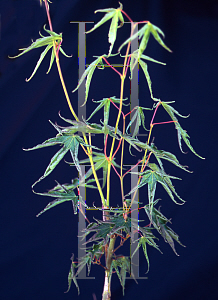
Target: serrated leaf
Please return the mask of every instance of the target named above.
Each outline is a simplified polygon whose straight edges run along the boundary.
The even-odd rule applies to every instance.
[[[115,103],[120,103],[120,99],[114,96],[109,98],[103,98],[102,100],[96,101],[92,101],[96,103],[101,103],[98,106],[92,113],[87,120],[87,121],[98,111],[103,107],[104,107],[104,125],[108,125],[109,115],[110,109],[110,105],[111,101]],[[126,98],[122,100],[124,101],[128,99],[129,98]],[[123,105],[125,105],[124,102]]]
[[[78,296],[80,293],[79,287],[78,285],[75,274],[75,270],[76,264],[72,261],[74,260],[74,256],[73,254],[71,259],[72,259],[71,267],[68,275],[68,289],[65,293],[69,292],[69,291],[71,287],[72,279],[78,291]]]
[[[95,219],[96,222],[94,222],[88,225],[83,236],[84,237],[90,234],[90,233],[94,232],[94,233],[89,239],[86,243],[94,242],[99,241],[103,241],[104,245],[108,242],[111,235],[117,234],[120,236],[124,236],[124,233],[129,235],[130,237],[131,231],[130,233],[131,227],[131,219],[129,218],[124,219],[123,215],[123,211],[117,215],[110,215],[108,220],[104,221]]]
[[[148,185],[149,207],[152,213],[152,211],[154,203],[154,198],[156,186],[156,183],[159,182],[164,188],[172,200],[177,204],[181,205],[185,203],[185,202],[177,193],[170,179],[170,178],[175,179],[179,179],[179,178],[172,176],[168,175],[154,163],[149,163],[148,165],[150,169],[145,171],[141,174],[141,180],[139,184],[140,185],[135,186],[127,195],[127,196],[131,194],[137,190],[138,189],[147,184],[149,184]],[[182,203],[179,203],[175,200],[174,195],[182,201]]]
[[[151,98],[155,101],[159,101],[159,99],[155,98],[154,98],[151,85],[153,85],[152,84],[148,70],[147,65],[142,59],[145,59],[159,64],[166,65],[166,64],[153,59],[145,55],[139,53],[139,49],[137,49],[131,54],[130,67],[130,71],[131,75],[130,77],[132,80],[133,72],[133,71],[137,63],[140,65],[143,71],[146,78],[151,96]]]
[[[158,43],[163,47],[170,52],[172,52],[164,43],[160,37],[158,33],[160,33],[164,38],[164,35],[162,31],[156,26],[152,24],[149,22],[147,22],[144,26],[129,38],[119,47],[118,51],[120,52],[121,49],[127,44],[131,41],[138,37],[139,37],[140,40],[142,38],[141,42],[139,46],[139,54],[138,58],[140,58],[141,54],[143,53],[147,46],[148,41],[150,36],[150,34],[152,34]]]
[[[148,131],[145,126],[145,117],[143,111],[144,109],[149,110],[153,110],[149,108],[145,108],[143,107],[137,106],[136,108],[135,106],[135,111],[126,129],[126,133],[128,133],[129,126],[130,127],[134,122],[135,120],[135,125],[134,130],[132,134],[132,136],[134,139],[137,134],[138,134],[139,128],[142,124],[143,126],[143,128]]]
[[[147,251],[146,244],[147,240],[146,237],[142,236],[141,238],[140,236],[137,247],[132,255],[132,257],[133,257],[135,253],[139,250],[140,246],[142,246],[145,257],[148,265],[148,269],[146,273],[150,272],[149,271],[149,269],[150,265],[148,256]]]
[[[55,54],[53,46],[54,42],[55,42],[57,47],[59,47],[59,49],[63,55],[64,54],[67,57],[71,57],[66,54],[61,47],[60,44],[62,41],[62,34],[56,34],[56,33],[46,29],[44,24],[44,29],[50,36],[45,37],[40,33],[41,38],[35,40],[37,41],[33,42],[32,43],[29,47],[21,49],[19,50],[23,50],[21,53],[16,56],[9,58],[15,58],[19,57],[24,54],[32,50],[40,47],[47,46],[45,50],[41,53],[40,57],[31,75],[26,81],[29,81],[35,74],[39,67],[41,63],[48,51],[52,48],[52,50],[49,68],[47,72],[48,75],[54,60]]]
[[[32,187],[50,174],[64,157],[68,151],[70,151],[73,161],[78,171],[81,173],[81,169],[79,165],[78,154],[79,143],[80,144],[89,147],[89,145],[86,145],[82,138],[83,137],[78,136],[73,133],[76,131],[71,128],[73,127],[66,127],[62,128],[56,125],[52,124],[56,129],[59,132],[55,138],[52,138],[47,140],[41,144],[38,145],[32,148],[27,149],[23,149],[27,151],[28,151],[55,145],[61,144],[62,148],[53,156],[49,164],[44,173],[32,186]]]
[[[139,63],[145,75],[148,85],[151,97],[154,101],[158,101],[158,99],[156,98],[154,98],[152,88],[152,84],[148,70],[147,65],[145,62],[140,59],[139,58]]]
[[[89,33],[93,31],[99,27],[107,21],[111,19],[111,24],[109,29],[108,38],[109,43],[111,44],[109,50],[108,57],[110,56],[116,39],[117,33],[117,29],[123,25],[124,24],[124,20],[121,11],[123,7],[121,3],[120,2],[120,7],[117,9],[110,8],[108,9],[96,10],[95,13],[98,12],[106,12],[105,16],[90,30],[87,32],[85,33]],[[119,26],[118,25],[120,19],[120,23],[121,22]]]
[[[35,194],[39,195],[52,197],[56,198],[55,200],[49,203],[48,204],[37,216],[38,217],[43,213],[59,204],[63,203],[67,201],[72,201],[74,212],[74,214],[77,214],[77,210],[78,204],[79,202],[86,207],[88,206],[83,202],[81,196],[79,197],[75,194],[74,189],[79,185],[79,181],[77,178],[70,184],[64,184],[62,185],[57,182],[57,185],[52,189],[45,193],[39,193],[34,191]]]
[[[93,156],[94,168],[96,171],[100,170],[102,167],[103,171],[103,180],[102,187],[103,189],[106,183],[107,174],[108,168],[108,162],[104,154],[103,153],[93,152]],[[85,176],[86,180],[87,179],[93,174],[93,171],[91,167],[86,173]],[[114,166],[119,168],[120,167],[115,161],[115,159],[114,158],[111,162]],[[81,164],[89,163],[89,160],[87,159],[83,159],[85,160],[81,160],[80,163]]]
[[[121,256],[117,256],[116,259],[113,259],[110,268],[109,277],[109,279],[113,271],[113,268],[117,274],[120,281],[120,283],[122,287],[123,291],[123,295],[124,295],[125,283],[126,279],[126,275],[127,271],[135,280],[133,272],[130,271],[131,267],[130,266],[130,261],[129,257]],[[119,269],[120,267],[120,271]]]
[[[97,58],[97,59],[92,62],[84,72],[79,80],[77,87],[71,92],[75,92],[80,86],[85,79],[86,77],[86,81],[85,85],[86,89],[85,96],[85,100],[82,106],[84,106],[86,104],[88,96],[89,90],[90,85],[93,74],[97,66],[100,64],[101,68],[103,68],[102,57],[106,55],[104,55]]]
[[[178,256],[178,255],[175,249],[174,240],[175,240],[181,245],[185,247],[179,240],[179,236],[168,226],[166,224],[171,221],[167,219],[160,211],[155,208],[154,208],[152,212],[152,223],[153,225],[162,236],[164,238],[165,242],[169,243],[175,254]],[[148,205],[147,204],[144,208],[147,215],[148,215],[149,219],[151,219],[150,211],[148,207]]]
[[[185,118],[189,116],[183,116],[176,111],[172,106],[168,105],[169,104],[165,102],[161,102],[162,105],[166,111],[170,116],[173,121],[175,121],[175,127],[177,131],[178,141],[181,152],[184,153],[182,149],[182,145],[181,140],[182,138],[186,144],[191,151],[197,156],[202,159],[206,159],[197,154],[191,145],[189,140],[190,136],[188,134],[186,130],[182,129],[181,125],[179,124],[178,120],[175,115],[175,114],[179,116]]]
[[[141,149],[139,148],[138,147],[136,144],[137,139],[134,138],[130,135],[125,134],[122,136],[125,141],[129,143],[130,147],[129,145],[129,151],[132,156],[131,150],[131,146],[135,148],[137,151],[141,152]]]

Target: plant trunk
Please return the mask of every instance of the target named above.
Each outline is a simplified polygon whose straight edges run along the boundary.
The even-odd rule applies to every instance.
[[[106,252],[105,251],[106,259],[106,264],[105,277],[104,287],[102,296],[102,300],[110,300],[111,298],[111,283],[112,271],[110,275],[110,271],[112,260],[113,252],[116,239],[116,238],[115,234],[114,236],[111,236],[110,240],[109,245]]]

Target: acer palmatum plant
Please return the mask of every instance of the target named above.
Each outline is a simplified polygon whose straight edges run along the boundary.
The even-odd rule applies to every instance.
[[[51,50],[50,70],[55,60],[59,76],[68,105],[72,115],[72,119],[66,119],[60,115],[66,123],[66,127],[51,123],[57,131],[57,135],[26,151],[57,145],[61,146],[57,153],[53,156],[43,175],[33,184],[32,188],[52,172],[69,150],[73,161],[68,164],[75,166],[78,171],[78,178],[74,178],[71,183],[65,184],[57,183],[55,187],[47,192],[37,194],[55,198],[37,216],[57,205],[66,201],[72,201],[75,215],[78,208],[83,212],[82,206],[89,207],[93,203],[85,203],[85,199],[79,198],[79,186],[98,189],[99,199],[94,201],[102,213],[102,220],[93,218],[91,222],[86,219],[88,224],[83,236],[87,238],[86,247],[86,255],[79,261],[74,260],[73,255],[68,280],[68,290],[70,290],[72,279],[78,289],[77,276],[82,269],[87,266],[89,274],[92,264],[97,264],[100,268],[104,268],[105,276],[102,299],[111,299],[111,279],[114,273],[117,274],[124,292],[126,276],[128,272],[134,279],[134,275],[131,269],[131,257],[117,254],[117,250],[121,248],[127,240],[132,240],[134,232],[138,243],[133,255],[142,246],[149,270],[149,260],[147,252],[147,245],[151,246],[160,251],[157,241],[156,234],[161,236],[171,247],[175,253],[174,240],[182,245],[177,234],[169,226],[170,220],[164,216],[157,207],[159,199],[155,199],[156,185],[161,185],[172,200],[177,204],[184,204],[184,200],[178,195],[172,183],[172,179],[180,179],[165,173],[163,161],[167,161],[187,172],[191,172],[185,166],[181,165],[175,155],[167,151],[158,149],[152,140],[152,131],[154,126],[173,123],[177,132],[179,147],[182,152],[182,139],[194,154],[201,158],[191,146],[188,133],[180,125],[178,117],[187,118],[179,113],[173,106],[174,101],[166,102],[154,97],[152,92],[151,83],[146,61],[151,61],[155,63],[164,64],[149,57],[144,54],[151,35],[162,47],[171,52],[162,39],[164,35],[160,29],[148,21],[134,22],[125,12],[121,3],[117,9],[112,8],[97,10],[96,12],[104,13],[103,18],[90,30],[85,33],[91,33],[107,21],[111,22],[108,35],[108,40],[110,45],[108,53],[94,58],[93,62],[89,64],[73,92],[77,91],[84,80],[86,87],[84,105],[87,101],[92,77],[96,69],[103,69],[107,65],[114,71],[114,75],[120,82],[120,88],[116,96],[106,95],[94,105],[93,111],[88,119],[79,119],[72,105],[63,77],[59,60],[59,53],[69,57],[62,48],[62,34],[55,33],[53,29],[49,11],[49,5],[47,0],[39,1],[46,10],[49,24],[49,30],[44,25],[45,37],[40,33],[40,37],[28,47],[23,49],[21,53],[14,57],[18,57],[36,48],[45,47],[36,65],[32,74],[26,81],[30,80],[35,74],[47,52]],[[152,101],[149,109],[143,105],[134,107],[131,111],[125,107],[127,102],[124,96],[124,88],[125,80],[133,77],[133,70],[139,66],[142,70],[149,88]],[[138,226],[138,220],[131,219],[131,208],[136,199],[137,190],[146,185],[148,189],[148,197],[141,199],[139,210],[143,209],[148,220],[146,226]],[[114,45],[117,35],[117,29],[124,25],[125,19],[132,24],[129,38],[122,43],[117,52],[114,52]],[[120,183],[121,197],[116,199],[117,205],[116,209],[111,207],[110,191],[113,184],[112,176],[118,176]],[[129,169],[124,169],[125,151],[126,146],[131,155],[131,147],[139,152],[135,164]],[[125,185],[126,178],[135,172],[138,176],[137,185],[132,189]],[[165,110],[169,118],[166,122],[155,122],[156,112],[161,109]],[[123,58],[122,70],[111,65],[109,60],[113,56],[119,56]],[[145,116],[146,110],[154,110],[150,123],[148,131],[145,126]],[[92,135],[102,136],[102,150],[95,146],[92,140]],[[98,123],[89,122],[100,109],[103,113],[103,120]],[[110,110],[114,106],[117,110],[116,122],[111,125]],[[141,126],[147,133],[147,140],[143,141],[138,138],[138,133]],[[130,53],[131,42],[136,39],[140,39],[138,49]],[[85,164],[90,164],[90,168],[84,175],[80,167]],[[78,158],[80,148],[88,157],[82,160]],[[102,183],[99,176],[99,169],[103,169],[103,176]],[[135,28],[139,23],[141,27],[137,32]],[[115,160],[118,156],[119,164]],[[144,103],[144,98],[139,102]]]

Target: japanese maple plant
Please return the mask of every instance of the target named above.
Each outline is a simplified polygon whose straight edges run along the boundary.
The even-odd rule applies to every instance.
[[[201,158],[191,146],[188,133],[180,125],[178,117],[185,118],[174,107],[173,101],[169,102],[162,101],[154,97],[146,61],[164,64],[144,54],[151,35],[160,46],[171,52],[163,41],[164,34],[159,28],[148,21],[133,22],[123,9],[121,2],[118,8],[99,9],[95,12],[104,13],[103,17],[88,33],[98,29],[105,22],[110,21],[108,40],[110,45],[108,53],[97,57],[88,65],[73,92],[77,91],[84,80],[85,86],[84,105],[89,99],[89,89],[94,72],[102,72],[106,65],[112,69],[110,76],[114,75],[120,83],[120,88],[116,96],[104,95],[102,100],[92,102],[94,109],[88,119],[79,119],[72,104],[66,87],[59,60],[59,53],[67,55],[62,48],[62,34],[56,33],[53,29],[49,11],[49,4],[47,0],[41,1],[42,7],[46,9],[49,27],[44,25],[45,37],[40,33],[40,37],[15,57],[18,57],[36,48],[45,47],[28,82],[34,75],[47,53],[51,48],[51,58],[48,73],[54,61],[55,61],[65,97],[73,118],[67,119],[60,115],[60,118],[66,122],[66,127],[51,123],[57,131],[57,135],[26,151],[57,145],[61,147],[51,160],[44,173],[32,186],[34,193],[55,198],[37,216],[65,201],[72,201],[75,215],[79,209],[83,212],[94,204],[102,214],[102,219],[86,219],[87,227],[83,234],[85,240],[86,254],[79,260],[73,255],[68,278],[68,291],[73,281],[79,292],[77,276],[86,265],[90,273],[91,265],[95,264],[104,269],[105,277],[102,299],[111,299],[111,278],[117,274],[124,293],[127,272],[133,278],[135,277],[131,269],[131,258],[141,246],[149,268],[149,260],[147,252],[147,245],[160,251],[157,241],[157,235],[162,236],[165,242],[169,244],[175,253],[174,240],[182,245],[177,234],[169,226],[170,220],[162,214],[158,206],[159,199],[155,198],[157,183],[164,188],[163,197],[167,196],[180,205],[185,202],[177,193],[172,183],[172,179],[180,179],[166,173],[164,169],[164,160],[187,172],[191,172],[185,166],[181,165],[175,155],[167,151],[158,149],[152,138],[152,131],[154,127],[164,125],[167,131],[167,126],[174,126],[177,132],[179,148],[182,152],[182,140],[193,153]],[[67,163],[78,170],[78,178],[73,178],[71,183],[57,183],[55,187],[47,192],[39,193],[34,190],[35,185],[48,176],[65,156],[69,150],[73,161]],[[138,67],[142,70],[150,92],[150,100],[140,99],[141,106],[136,106],[130,109],[127,105],[128,101],[124,96],[124,83],[133,76],[133,70]],[[140,200],[138,209],[143,210],[147,222],[145,226],[139,226],[143,223],[131,217],[133,203],[138,201],[136,196],[139,189],[147,184],[147,195]],[[118,28],[125,26],[125,22],[131,23],[131,28],[129,36],[115,52],[114,48]],[[81,186],[98,189],[99,200],[93,200],[90,204],[78,194]],[[110,192],[113,185],[113,175],[120,179],[120,197],[116,198],[117,206],[111,206]],[[131,241],[134,235],[137,246],[131,255],[125,256],[117,252],[127,241]],[[155,117],[158,110],[164,110],[169,119],[165,122],[155,122]],[[135,164],[128,168],[124,168],[126,152],[129,156],[134,151]],[[132,173],[137,174],[137,184],[133,189],[125,182]],[[110,63],[111,57],[116,58],[117,55],[123,59],[122,68],[117,67]],[[103,119],[96,123],[89,122],[100,109],[103,114]],[[152,111],[152,116],[150,120],[150,128],[146,129],[145,124],[145,116],[148,110]],[[117,109],[116,121],[112,125],[110,111],[113,106]],[[131,53],[131,44],[134,39],[139,39],[138,48]],[[102,137],[100,148],[95,145],[92,136]],[[87,159],[79,159],[79,145],[86,155]],[[84,175],[81,166],[89,163],[90,167]],[[146,131],[140,141],[138,133],[140,128]],[[103,172],[103,180],[102,178],[101,168]],[[149,108],[145,107],[148,103]]]

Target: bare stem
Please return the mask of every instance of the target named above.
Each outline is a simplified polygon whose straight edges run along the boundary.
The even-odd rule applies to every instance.
[[[111,298],[111,283],[112,271],[110,275],[110,271],[111,267],[113,253],[114,249],[114,247],[116,239],[116,235],[112,236],[111,236],[108,248],[107,247],[106,259],[106,263],[105,278],[104,287],[102,296],[102,300],[110,300]]]

